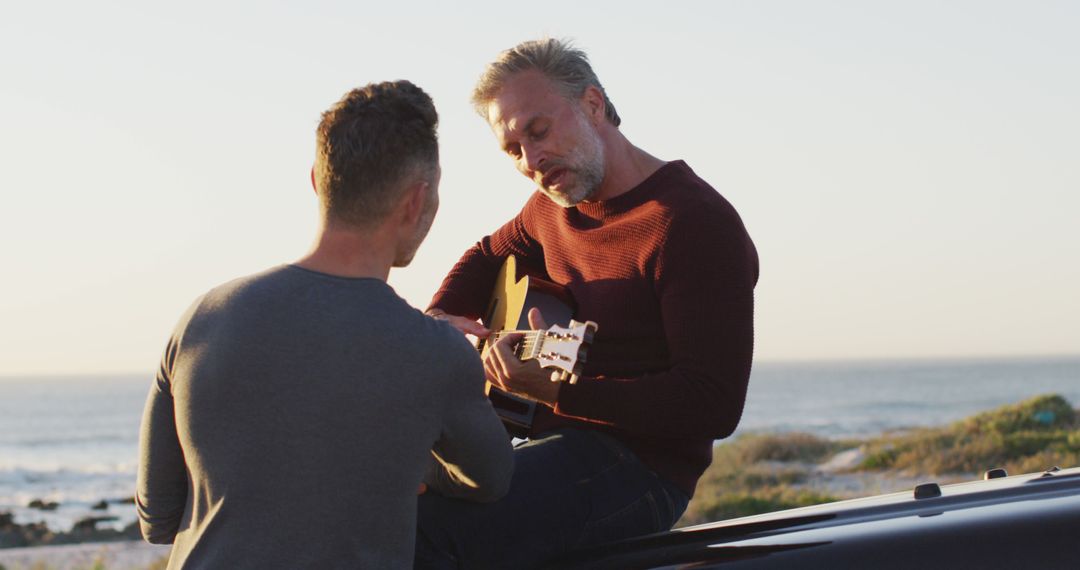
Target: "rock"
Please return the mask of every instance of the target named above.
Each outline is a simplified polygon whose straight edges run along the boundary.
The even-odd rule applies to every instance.
[[[100,501],[92,505],[91,508],[93,510],[108,510],[108,502],[104,500],[100,500]]]
[[[32,508],[37,509],[44,511],[51,511],[55,510],[59,507],[59,503],[52,501],[47,502],[40,499],[34,499],[28,504],[28,508]]]
[[[22,533],[15,530],[2,530],[0,533],[0,548],[11,548],[28,546],[28,543]]]
[[[42,545],[49,544],[55,537],[43,523],[34,523],[22,525],[12,524],[0,529],[0,548]]]
[[[140,524],[138,520],[137,520],[125,526],[121,533],[123,536],[128,538],[137,540],[142,539],[142,536]]]
[[[86,517],[76,522],[68,532],[52,532],[44,522],[24,524],[15,523],[12,513],[0,512],[0,549],[4,548],[61,545],[92,542],[109,542],[141,539],[140,527],[137,521],[127,525],[122,531],[111,528],[97,528],[98,523],[118,521],[119,517],[107,515]]]
[[[96,525],[100,522],[109,522],[117,520],[117,517],[113,516],[101,516],[97,517],[86,517],[76,522],[72,528],[72,533],[81,533],[96,532],[97,530]]]

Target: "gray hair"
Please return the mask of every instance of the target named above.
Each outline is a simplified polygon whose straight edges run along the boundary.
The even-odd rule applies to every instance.
[[[486,67],[473,92],[472,101],[475,108],[480,115],[486,118],[488,104],[496,97],[506,81],[516,73],[529,70],[537,70],[549,78],[568,100],[580,98],[590,86],[596,87],[603,96],[607,121],[619,127],[621,119],[589,63],[587,55],[581,50],[574,48],[569,41],[545,38],[540,40],[526,41],[501,53],[497,59]]]

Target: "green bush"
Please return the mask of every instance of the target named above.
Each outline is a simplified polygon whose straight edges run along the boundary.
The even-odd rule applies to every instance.
[[[942,428],[922,429],[899,435],[877,438],[867,443],[867,454],[859,468],[865,470],[892,470],[929,475],[956,473],[977,473],[989,468],[1010,465],[1017,467],[1030,464],[1025,459],[1049,450],[1057,452],[1056,457],[1066,461],[1080,453],[1080,424],[1076,413],[1065,399],[1058,395],[1046,395],[978,414]]]
[[[737,439],[734,446],[742,463],[750,463],[762,461],[800,462],[818,462],[835,450],[836,444],[825,439],[806,433],[795,432],[778,434],[748,434]]]
[[[747,434],[715,447],[712,466],[707,470],[699,482],[695,496],[678,526],[762,513],[837,500],[832,496],[796,488],[808,479],[808,465],[822,461],[848,444],[841,442],[834,442],[805,433],[787,433],[783,434]]]
[[[985,432],[1011,433],[1021,431],[1039,431],[1076,428],[1076,412],[1062,396],[1054,394],[1038,396],[1014,405],[1009,405],[973,416],[954,425],[970,431]]]

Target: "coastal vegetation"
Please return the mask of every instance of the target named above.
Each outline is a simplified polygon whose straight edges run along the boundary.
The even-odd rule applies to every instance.
[[[911,489],[917,483],[927,481],[950,483],[978,478],[987,469],[1001,467],[1013,475],[1041,471],[1054,467],[1080,466],[1080,414],[1061,395],[1043,395],[972,416],[942,427],[905,430],[863,440],[830,440],[803,433],[769,434],[746,434],[715,446],[713,463],[699,482],[694,498],[678,527],[870,495]]]

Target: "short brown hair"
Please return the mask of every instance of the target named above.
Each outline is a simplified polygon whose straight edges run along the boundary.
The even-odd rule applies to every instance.
[[[324,212],[330,217],[358,226],[369,226],[384,219],[399,198],[401,185],[418,174],[433,178],[438,161],[437,125],[438,117],[432,100],[424,91],[409,81],[374,83],[351,91],[323,114],[317,130],[317,153],[314,177]]]
[[[481,116],[487,118],[487,106],[498,94],[507,79],[518,72],[530,70],[540,71],[560,89],[566,98],[580,98],[589,86],[595,87],[603,94],[606,119],[617,127],[621,124],[621,119],[593,70],[584,51],[572,47],[570,40],[545,39],[526,41],[501,53],[495,61],[488,65],[478,82],[472,96],[473,105]]]

